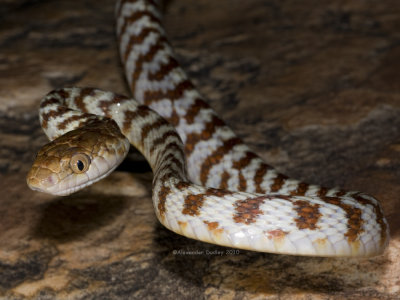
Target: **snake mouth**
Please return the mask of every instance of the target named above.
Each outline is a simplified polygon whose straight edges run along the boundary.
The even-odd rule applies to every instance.
[[[44,185],[43,182],[37,181],[31,181],[27,180],[28,185],[30,189],[40,192],[58,196],[67,196],[79,190],[84,188],[89,185],[99,180],[108,175],[109,174],[102,176],[89,181],[86,181],[79,185],[75,185],[69,186],[70,181],[62,181],[52,185]],[[46,180],[46,183],[50,181],[51,180]]]
[[[46,191],[44,192],[49,193],[58,196],[67,196],[78,191],[95,182],[101,179],[101,178],[98,179],[93,181],[87,182],[86,182],[83,184],[62,190],[56,191],[54,192],[50,191]]]
[[[34,169],[32,169],[28,174],[26,178],[27,185],[28,185],[31,190],[47,193],[51,193],[52,192],[48,192],[49,188],[56,186],[59,182],[59,178],[54,174],[49,174],[48,170],[45,169],[43,173],[42,171],[41,177],[37,175],[41,173],[42,169],[38,168]]]
[[[59,196],[67,196],[80,190],[108,176],[112,172],[114,171],[118,164],[112,167],[105,172],[93,177],[93,174],[78,174],[81,176],[77,177],[76,174],[70,174],[70,175],[61,180],[60,179],[49,176],[43,180],[39,180],[30,178],[27,178],[28,185],[32,190],[54,195]]]
[[[33,185],[29,183],[28,184],[29,188],[34,191],[42,192],[46,193],[46,191],[39,187]]]

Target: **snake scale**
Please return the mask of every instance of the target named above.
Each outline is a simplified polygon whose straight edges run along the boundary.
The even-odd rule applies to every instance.
[[[369,256],[381,254],[389,242],[389,229],[378,201],[373,197],[361,192],[330,189],[297,181],[279,173],[250,150],[218,116],[204,100],[179,65],[165,34],[161,21],[162,16],[159,3],[153,0],[121,0],[116,5],[117,31],[121,58],[132,94],[133,99],[93,88],[66,88],[53,91],[43,98],[40,105],[40,122],[51,142],[40,150],[27,177],[28,184],[32,189],[59,195],[68,195],[108,175],[124,159],[131,143],[147,158],[154,174],[152,198],[157,217],[162,224],[171,230],[187,237],[224,246],[257,251],[286,254],[318,256]]]

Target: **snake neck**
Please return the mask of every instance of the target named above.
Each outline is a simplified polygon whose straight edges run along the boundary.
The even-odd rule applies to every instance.
[[[166,174],[175,181],[187,181],[184,151],[180,137],[169,123],[152,110],[124,96],[92,88],[66,88],[49,93],[42,101],[40,113],[41,124],[51,140],[67,132],[80,127],[95,120],[101,120],[105,117],[113,119],[117,124],[120,130],[130,143],[142,153],[151,167],[156,181],[160,178],[165,179]],[[67,116],[60,121],[56,115],[63,113]]]
[[[145,106],[135,104],[131,102],[127,102],[120,105],[120,112],[117,113],[118,116],[125,115],[125,118],[117,118],[116,121],[122,132],[128,139],[144,156],[149,163],[154,174],[153,184],[158,181],[165,182],[167,178],[173,179],[173,182],[187,181],[185,157],[182,141],[173,127],[165,120],[152,110]]]

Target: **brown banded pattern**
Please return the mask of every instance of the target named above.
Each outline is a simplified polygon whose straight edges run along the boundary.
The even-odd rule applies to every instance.
[[[153,200],[159,220],[171,230],[189,237],[228,246],[262,251],[308,255],[370,255],[383,247],[382,241],[387,238],[380,230],[385,221],[377,203],[356,193],[357,202],[349,205],[349,193],[340,192],[341,196],[330,197],[326,196],[312,197],[306,196],[309,191],[317,188],[302,184],[297,185],[297,192],[284,195],[272,194],[260,195],[202,186],[191,183],[187,176],[184,148],[180,138],[171,125],[150,109],[124,97],[100,90],[71,88],[52,92],[42,102],[41,108],[42,116],[49,124],[47,131],[57,128],[67,120],[72,120],[69,115],[65,120],[54,116],[49,111],[66,111],[84,119],[93,126],[110,120],[106,118],[97,116],[105,113],[113,118],[125,136],[147,159],[154,172],[153,189]],[[219,165],[225,154],[231,151],[242,142],[237,138],[230,138],[208,157],[208,168],[203,170],[207,175],[214,165]],[[257,158],[252,152],[247,151],[232,162],[231,167],[237,170],[245,170],[255,162]],[[276,175],[271,181],[271,190],[276,191],[284,185],[285,175]],[[298,240],[298,234],[307,235],[318,231],[317,238],[306,243],[304,239]],[[230,174],[225,174],[220,182],[223,187],[230,186]],[[243,177],[238,184],[244,190],[248,184],[243,171],[238,178]],[[330,234],[343,236],[344,245],[335,243]],[[78,131],[82,124],[81,120],[69,123]],[[256,169],[270,171],[268,168],[256,164]],[[332,231],[334,222],[338,223],[338,228]],[[378,240],[381,248],[374,248]],[[369,214],[375,218],[368,218],[364,214]],[[376,241],[376,233],[380,237]],[[87,111],[82,113],[79,109]]]
[[[138,101],[150,106],[175,126],[184,143],[190,179],[197,183],[212,187],[249,192],[280,194],[295,196],[314,197],[325,201],[324,197],[333,193],[328,189],[310,185],[290,179],[286,176],[278,173],[245,146],[216,114],[197,91],[178,64],[167,40],[163,29],[157,26],[160,22],[160,11],[154,17],[149,17],[148,28],[157,35],[155,45],[162,44],[163,46],[151,47],[136,45],[144,54],[148,50],[149,56],[142,55],[136,62],[132,68],[126,67],[127,78],[136,78],[130,84],[133,92]],[[309,206],[300,200],[294,206],[298,208],[299,215],[296,219],[298,225],[315,231],[319,213],[310,208],[320,205]],[[132,10],[132,15],[137,16],[139,10],[141,14],[150,14],[155,11],[156,4],[143,1],[129,1],[133,4],[145,4],[137,11]],[[143,63],[150,63],[149,59],[157,56],[163,57],[157,67],[153,70],[138,75],[143,68]],[[160,89],[161,83],[174,76],[181,79],[167,88]],[[140,85],[148,88],[140,93],[135,92]],[[119,32],[120,37],[126,34],[124,26]],[[121,4],[120,10],[116,17],[122,13],[124,4]],[[127,53],[126,49],[121,48],[121,53]],[[340,194],[336,196],[345,198],[345,194]],[[144,8],[152,6],[151,11]],[[165,110],[165,105],[169,105],[169,109]],[[341,207],[345,212],[348,207]],[[140,30],[145,31],[146,25]],[[158,24],[152,24],[152,19]],[[165,101],[163,105],[156,104]],[[387,230],[386,225],[382,232]],[[356,228],[353,223],[351,228]],[[348,210],[346,215],[350,217]]]
[[[64,89],[53,92],[43,99],[40,110],[41,123],[51,140],[68,132],[80,132],[80,126],[97,119],[100,125],[108,120],[103,115],[114,120],[124,135],[147,159],[154,173],[152,197],[157,216],[162,224],[173,231],[191,238],[227,246],[258,251],[303,255],[332,256],[368,256],[381,253],[388,242],[388,227],[378,201],[370,196],[358,193],[320,187],[288,178],[266,164],[243,143],[205,101],[181,68],[166,37],[160,20],[161,14],[155,1],[141,0],[125,0],[117,3],[117,28],[121,56],[129,83],[135,100],[108,92],[87,88],[82,89],[76,88]],[[102,153],[104,161],[112,156],[108,153]],[[148,105],[163,117],[143,105]],[[97,158],[98,153],[93,153],[93,159]],[[167,121],[175,126],[176,131]]]

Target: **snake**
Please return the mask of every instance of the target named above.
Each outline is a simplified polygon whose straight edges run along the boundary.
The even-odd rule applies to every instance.
[[[157,218],[168,229],[186,237],[217,245],[261,252],[295,255],[331,257],[367,257],[382,254],[389,241],[389,228],[379,201],[366,193],[326,187],[305,183],[282,174],[266,163],[245,144],[226,124],[209,105],[182,69],[168,40],[162,22],[162,4],[154,0],[119,0],[116,5],[116,28],[120,55],[132,96],[128,97],[111,92],[89,87],[69,87],[57,89],[47,94],[40,102],[39,117],[41,126],[51,141],[40,149],[27,176],[27,184],[32,190],[63,196],[73,193],[107,176],[123,161],[131,144],[140,151],[148,162],[153,172],[152,199]]]

